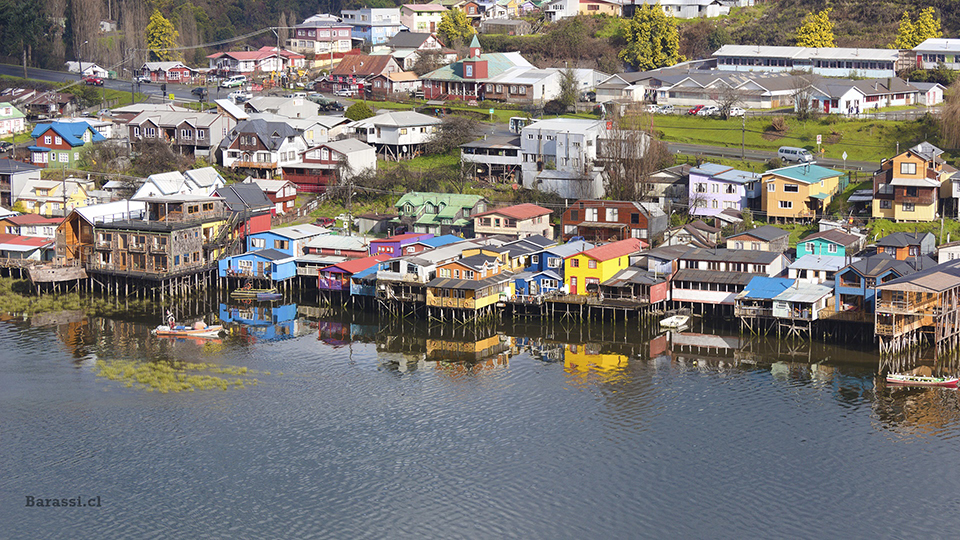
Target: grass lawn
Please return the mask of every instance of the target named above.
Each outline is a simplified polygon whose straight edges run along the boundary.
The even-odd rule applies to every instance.
[[[896,154],[898,140],[902,149],[922,141],[926,135],[920,122],[910,121],[850,120],[839,118],[833,123],[825,123],[818,120],[800,121],[787,116],[786,121],[788,128],[783,137],[771,137],[766,130],[770,125],[770,116],[746,119],[745,146],[749,148],[775,151],[778,147],[786,145],[806,148],[816,152],[816,135],[822,135],[823,141],[824,157],[840,159],[845,150],[848,155],[848,161],[878,161]],[[741,138],[741,119],[724,120],[683,115],[656,115],[653,121],[655,129],[663,134],[663,139],[667,141],[728,147],[739,147]]]
[[[897,223],[887,220],[882,219],[872,221],[867,225],[868,243],[873,241],[873,237],[882,237],[895,232],[918,232],[922,233],[929,232],[934,234],[937,238],[937,244],[944,243],[949,235],[952,241],[960,239],[960,223],[952,219],[943,219],[943,233],[941,238],[941,221],[913,223]]]
[[[763,164],[753,161],[745,161],[723,158],[712,156],[699,156],[683,154],[676,154],[675,159],[677,164],[686,163],[696,166],[698,158],[704,163],[712,163],[732,167],[739,170],[758,173],[764,172],[769,169]]]

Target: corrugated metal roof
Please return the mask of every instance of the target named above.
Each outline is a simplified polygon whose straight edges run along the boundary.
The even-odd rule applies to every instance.
[[[680,269],[674,276],[673,281],[687,281],[705,283],[730,284],[740,284],[745,285],[758,274],[746,273],[739,273],[707,270],[687,269]]]
[[[777,278],[762,276],[757,276],[751,278],[743,291],[738,295],[737,299],[771,300],[794,284],[794,280],[785,278]]]
[[[830,296],[834,294],[833,288],[824,284],[803,282],[799,281],[773,298],[777,301],[793,302],[811,304],[817,302],[826,296]]]

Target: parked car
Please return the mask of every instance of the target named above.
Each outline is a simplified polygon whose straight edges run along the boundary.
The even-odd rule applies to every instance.
[[[687,114],[692,115],[697,115],[704,107],[704,105],[700,104],[702,105],[697,105],[687,111]]]
[[[320,217],[315,221],[315,225],[323,227],[330,227],[335,226],[336,222],[335,218],[325,217]]]
[[[719,108],[714,106],[705,106],[699,110],[696,114],[699,116],[711,116],[715,115],[719,113]]]
[[[659,107],[655,104],[649,104],[645,107],[644,111],[648,113],[656,113],[659,111]]]
[[[102,86],[103,82],[101,78],[93,76],[86,76],[81,80],[87,85],[91,85]]]
[[[353,92],[351,90],[345,89],[338,89],[333,92],[334,95],[340,97],[351,97],[353,96]]]
[[[148,83],[152,82],[150,77],[147,75],[139,75],[135,77],[134,78],[134,82],[137,83]]]
[[[743,108],[739,107],[731,107],[728,113],[728,116],[733,117],[741,117],[745,115],[745,111]]]
[[[581,97],[581,101],[588,102],[596,102],[596,92],[594,91],[589,91],[584,93]]]
[[[253,94],[249,92],[242,90],[237,90],[228,94],[228,98],[238,104],[248,101],[253,98]]]
[[[112,111],[109,109],[101,109],[97,112],[97,116],[112,116]]]
[[[4,141],[0,141],[0,153],[5,153],[13,149],[15,147],[12,143]]]
[[[661,114],[674,114],[675,112],[675,107],[672,105],[666,105],[660,106],[658,112]]]
[[[203,98],[207,96],[208,94],[208,89],[204,87],[196,87],[191,90],[191,93],[199,98]]]

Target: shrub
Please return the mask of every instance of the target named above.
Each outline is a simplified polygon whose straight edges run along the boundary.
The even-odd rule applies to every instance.
[[[784,117],[782,116],[775,116],[771,121],[771,130],[781,133],[788,131],[788,126]]]
[[[344,116],[353,121],[361,120],[375,116],[375,114],[371,108],[364,101],[360,101],[355,103],[345,110]]]

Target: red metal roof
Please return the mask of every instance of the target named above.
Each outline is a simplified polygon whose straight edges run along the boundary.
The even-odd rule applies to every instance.
[[[45,217],[37,214],[29,213],[11,216],[12,217],[3,218],[12,223],[18,225],[39,224],[43,223],[58,224],[62,222],[64,218],[60,217]]]
[[[491,210],[471,216],[474,218],[495,214],[504,216],[515,219],[522,220],[544,215],[551,214],[552,210],[530,203],[525,203]]]
[[[641,240],[632,238],[606,244],[571,256],[581,255],[585,255],[599,261],[604,261],[631,254],[638,252],[649,244]]]
[[[39,247],[54,243],[54,240],[50,238],[27,236],[22,236],[10,234],[0,234],[0,244],[24,246]]]
[[[382,261],[388,260],[392,257],[384,253],[373,256],[350,260],[339,263],[323,269],[322,270],[337,268],[348,274],[354,274],[370,267]]]

